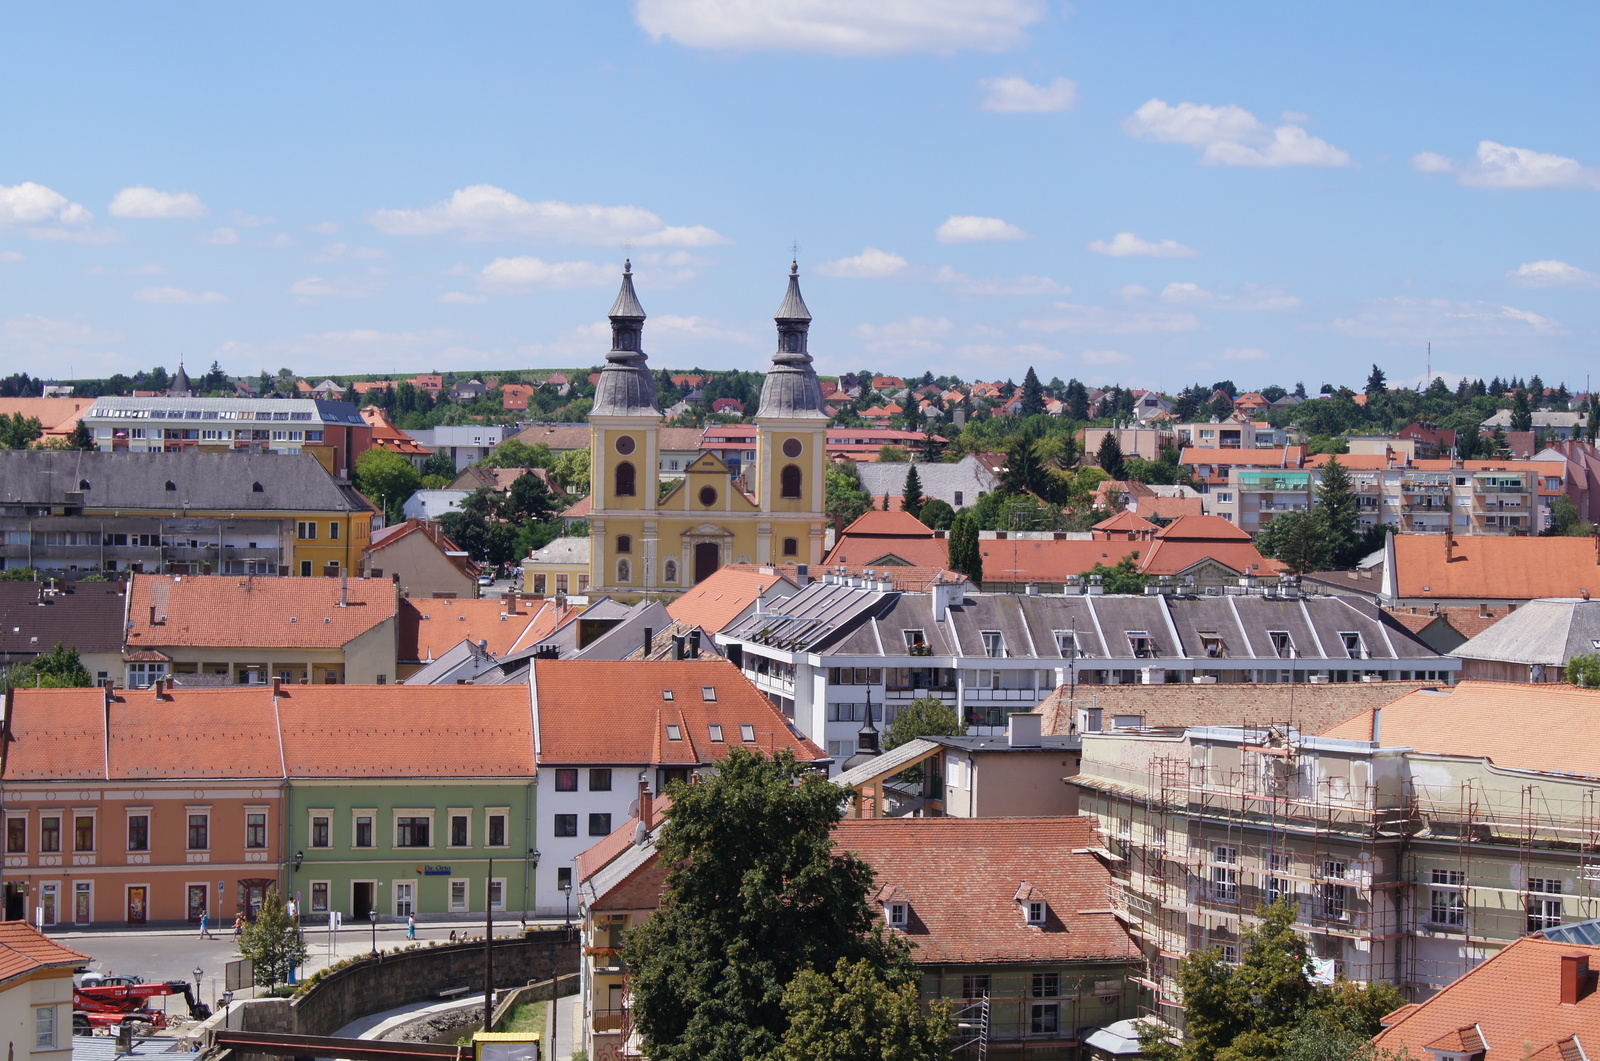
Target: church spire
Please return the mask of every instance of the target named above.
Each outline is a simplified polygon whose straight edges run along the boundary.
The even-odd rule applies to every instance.
[[[614,341],[596,387],[593,413],[603,415],[658,415],[655,385],[642,348],[642,329],[646,315],[635,293],[631,270],[631,260],[626,260],[621,287],[609,314]]]
[[[778,349],[772,358],[772,364],[764,381],[758,417],[775,417],[828,418],[829,414],[823,401],[820,382],[816,376],[808,350],[808,333],[812,318],[800,292],[797,261],[792,261],[786,294],[775,316],[778,335]]]

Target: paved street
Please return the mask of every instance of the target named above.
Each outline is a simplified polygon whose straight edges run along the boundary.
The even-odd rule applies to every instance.
[[[194,929],[158,929],[51,933],[52,938],[92,957],[89,969],[107,974],[136,975],[148,981],[181,979],[193,982],[196,966],[204,971],[201,993],[205,1002],[214,1007],[223,989],[224,965],[240,957],[230,929],[216,933],[215,940],[198,939]],[[341,959],[369,954],[374,936],[372,925],[346,925],[333,940],[323,926],[308,926],[306,936],[310,952],[305,973],[313,972]],[[418,924],[418,941],[448,941],[451,930],[481,936],[483,925],[454,922]],[[405,924],[379,924],[376,931],[377,946],[385,951],[407,945]],[[496,938],[513,937],[519,932],[518,922],[514,920],[496,925]],[[167,1011],[175,1015],[182,1012],[182,1001],[168,1002]],[[560,922],[538,922],[538,927],[558,927]]]

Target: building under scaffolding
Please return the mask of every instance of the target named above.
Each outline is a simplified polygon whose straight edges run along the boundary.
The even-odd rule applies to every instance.
[[[1217,946],[1226,960],[1237,960],[1242,929],[1255,921],[1258,906],[1282,899],[1295,905],[1297,930],[1308,937],[1317,978],[1396,982],[1410,998],[1423,999],[1527,932],[1598,915],[1596,849],[1600,839],[1600,782],[1597,778],[1502,767],[1481,756],[1451,755],[1334,736],[1306,737],[1285,726],[1251,725],[1085,735],[1080,773],[1067,782],[1080,788],[1082,812],[1096,818],[1107,840],[1106,856],[1112,871],[1111,904],[1140,941],[1149,963],[1154,1016],[1178,1017],[1177,965],[1189,952]]]

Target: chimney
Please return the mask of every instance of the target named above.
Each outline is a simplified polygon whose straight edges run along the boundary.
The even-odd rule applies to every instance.
[[[643,643],[644,659],[649,659],[653,649],[653,629],[646,627],[644,630]]]
[[[157,608],[153,604],[149,609],[149,625],[155,625],[157,620]]]
[[[340,600],[339,607],[348,607],[348,576],[345,569],[341,567],[340,582],[341,580],[340,593]]]
[[[701,637],[699,628],[697,627],[689,632],[689,658],[698,660],[700,657],[700,647]]]
[[[1446,557],[1447,563],[1453,562],[1455,544],[1453,531],[1447,519],[1445,530]]]
[[[282,684],[280,676],[274,676],[272,679],[272,694],[275,698],[281,694],[281,686]]]
[[[1561,955],[1560,983],[1561,1005],[1575,1005],[1591,992],[1589,981],[1589,956],[1582,952],[1569,952]]]
[[[673,660],[684,660],[684,637],[681,635],[672,635],[673,647]]]
[[[519,595],[515,587],[507,590],[503,596],[506,614],[515,614],[518,607]]]
[[[647,831],[653,828],[653,803],[648,780],[640,780],[638,786],[639,820]]]
[[[1036,747],[1041,745],[1043,715],[1031,712],[1016,712],[1008,715],[1007,736],[1008,745],[1014,747]]]
[[[808,564],[802,563],[796,565],[796,570],[795,581],[798,587],[803,588],[809,584],[810,580]]]
[[[170,696],[167,691],[167,679],[163,678],[157,678],[153,684],[154,698],[157,700],[169,700]]]

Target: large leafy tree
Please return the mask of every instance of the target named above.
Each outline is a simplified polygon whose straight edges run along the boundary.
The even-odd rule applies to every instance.
[[[30,662],[10,668],[4,679],[4,688],[84,688],[94,684],[93,677],[83,664],[77,651],[58,642],[51,651],[40,654]]]
[[[357,458],[353,477],[357,489],[370,500],[380,503],[391,520],[399,518],[405,501],[421,486],[421,475],[407,459],[391,451],[374,447],[364,452]]]
[[[983,565],[978,536],[979,524],[976,515],[964,513],[956,517],[949,534],[948,563],[952,570],[965,575],[975,585],[981,585],[983,578]]]
[[[872,499],[862,487],[859,476],[854,464],[830,465],[825,472],[825,512],[839,527],[845,527],[872,508]]]
[[[1357,503],[1351,479],[1348,472],[1334,454],[1324,466],[1317,491],[1316,512],[1326,544],[1327,558],[1334,568],[1343,569],[1354,565],[1361,557],[1362,538],[1356,511]]]
[[[771,759],[735,748],[716,772],[697,785],[674,783],[658,849],[661,862],[669,867],[661,905],[652,917],[625,937],[624,954],[632,973],[635,1024],[642,1036],[644,1053],[657,1061],[735,1061],[772,1057],[789,1035],[793,1013],[784,996],[803,971],[836,970],[840,962],[866,962],[868,977],[898,988],[913,977],[906,947],[877,929],[867,899],[873,871],[853,854],[835,852],[832,836],[844,792],[785,752]],[[810,991],[803,979],[796,991]]]
[[[1152,580],[1150,576],[1142,575],[1137,572],[1138,557],[1136,553],[1130,553],[1122,558],[1116,565],[1109,567],[1098,561],[1091,569],[1081,573],[1081,577],[1087,582],[1088,578],[1097,575],[1101,577],[1105,592],[1113,594],[1141,594]]]
[[[950,1055],[949,1004],[936,1004],[931,1012],[923,1013],[915,982],[908,979],[890,980],[869,962],[841,960],[830,973],[805,968],[796,975],[785,992],[784,1005],[791,1019],[772,1061],[945,1061]]]
[[[935,696],[918,697],[900,708],[892,721],[888,722],[884,729],[883,750],[888,751],[921,737],[930,736],[964,736],[967,730],[956,710]],[[898,775],[909,784],[918,784],[922,778],[922,766],[915,766]]]
[[[482,463],[486,466],[500,468],[546,468],[552,465],[555,459],[548,445],[541,443],[530,445],[514,437],[502,443],[492,451]]]

